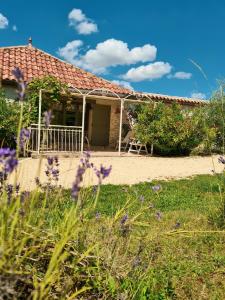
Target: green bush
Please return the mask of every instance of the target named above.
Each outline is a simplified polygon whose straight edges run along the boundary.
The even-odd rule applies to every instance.
[[[16,139],[18,128],[20,116],[20,108],[22,104],[23,106],[23,126],[25,127],[29,125],[33,120],[34,115],[33,113],[35,109],[29,102],[23,102],[23,103],[6,99],[5,95],[3,90],[0,90],[0,143],[1,147],[8,147],[15,148]]]
[[[190,154],[193,149],[206,139],[207,141],[207,135],[208,129],[203,116],[204,112],[201,108],[190,110],[185,110],[178,104],[167,105],[160,103],[156,105],[150,104],[146,105],[142,105],[139,109],[137,116],[137,122],[135,126],[135,135],[141,142],[154,145],[155,152],[164,155],[173,155],[171,154],[179,155]]]

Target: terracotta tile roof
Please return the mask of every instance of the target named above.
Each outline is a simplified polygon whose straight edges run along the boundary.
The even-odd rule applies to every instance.
[[[41,77],[48,75],[52,75],[59,79],[60,81],[65,83],[74,88],[77,88],[83,90],[103,89],[108,89],[115,93],[125,95],[132,93],[130,90],[113,83],[102,78],[98,77],[91,73],[83,70],[59,59],[41,50],[36,48],[31,45],[26,46],[4,47],[0,48],[0,80],[14,80],[14,76],[12,75],[12,71],[15,67],[19,67],[23,71],[25,79],[28,82],[34,78]],[[158,101],[170,102],[175,101],[179,103],[193,105],[205,104],[207,102],[201,100],[157,94],[145,93],[137,93],[141,98],[145,98],[145,94],[153,100]]]
[[[92,74],[63,61],[32,46],[28,45],[29,46],[7,47],[0,48],[0,80],[14,80],[14,76],[12,75],[12,71],[15,67],[19,67],[22,71],[27,82],[31,81],[34,77],[42,77],[46,75],[52,75],[59,79],[60,81],[65,83],[72,87],[85,90],[91,90],[101,88],[109,89],[114,92],[120,94],[129,94],[131,91]]]

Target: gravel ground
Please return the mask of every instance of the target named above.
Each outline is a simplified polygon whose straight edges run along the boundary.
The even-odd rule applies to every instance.
[[[162,179],[166,180],[176,178],[184,178],[199,174],[212,174],[212,169],[216,172],[221,172],[224,166],[218,163],[218,156],[208,157],[180,157],[176,158],[160,157],[154,157],[138,156],[126,154],[120,157],[116,156],[113,152],[111,156],[110,153],[101,153],[92,157],[91,161],[97,166],[103,165],[108,166],[112,165],[112,171],[109,177],[103,183],[118,184],[133,184],[145,181],[150,181],[154,179]],[[10,179],[11,182],[15,182],[15,176],[20,184],[22,189],[31,190],[35,188],[35,177],[39,177],[42,182],[46,182],[45,172],[46,158],[42,158],[35,159],[33,158],[21,159],[17,174],[13,174]],[[60,158],[60,177],[59,184],[67,188],[71,187],[79,161],[79,157],[72,157],[68,158]],[[85,184],[96,184],[97,182],[95,177],[90,171],[85,178]]]

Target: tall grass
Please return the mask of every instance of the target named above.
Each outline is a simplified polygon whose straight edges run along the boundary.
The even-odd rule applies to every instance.
[[[131,187],[125,186],[101,186],[102,180],[109,175],[111,169],[102,167],[98,169],[91,164],[89,153],[83,157],[74,178],[74,183],[70,190],[64,191],[57,183],[59,174],[57,158],[48,158],[46,172],[48,179],[46,184],[36,180],[37,188],[30,193],[19,190],[17,181],[10,187],[5,175],[16,169],[16,159],[20,150],[18,147],[16,154],[8,151],[6,156],[2,155],[0,161],[1,168],[0,197],[0,299],[116,299],[120,300],[171,299],[223,299],[225,290],[224,281],[224,216],[225,182],[224,175],[217,175],[190,180],[156,184],[145,183]],[[95,172],[100,184],[96,187],[83,188],[82,183],[86,172]],[[20,131],[22,127],[22,103],[21,105],[21,117],[17,140],[17,148],[20,144]],[[18,82],[23,84],[21,74],[17,73]],[[10,159],[10,168],[4,169]]]

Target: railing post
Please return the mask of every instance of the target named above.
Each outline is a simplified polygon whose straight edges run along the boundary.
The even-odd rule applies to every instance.
[[[85,119],[86,103],[86,95],[83,95],[83,103],[82,118],[82,127],[81,142],[81,153],[83,153],[84,147],[84,137],[85,123]]]
[[[121,155],[121,147],[122,131],[122,123],[123,115],[124,103],[124,99],[121,99],[121,103],[120,114],[120,120],[119,135],[119,155]]]
[[[37,148],[38,154],[40,154],[40,148],[41,132],[41,114],[42,98],[42,91],[40,88],[39,93],[39,104],[38,119],[38,150]]]

